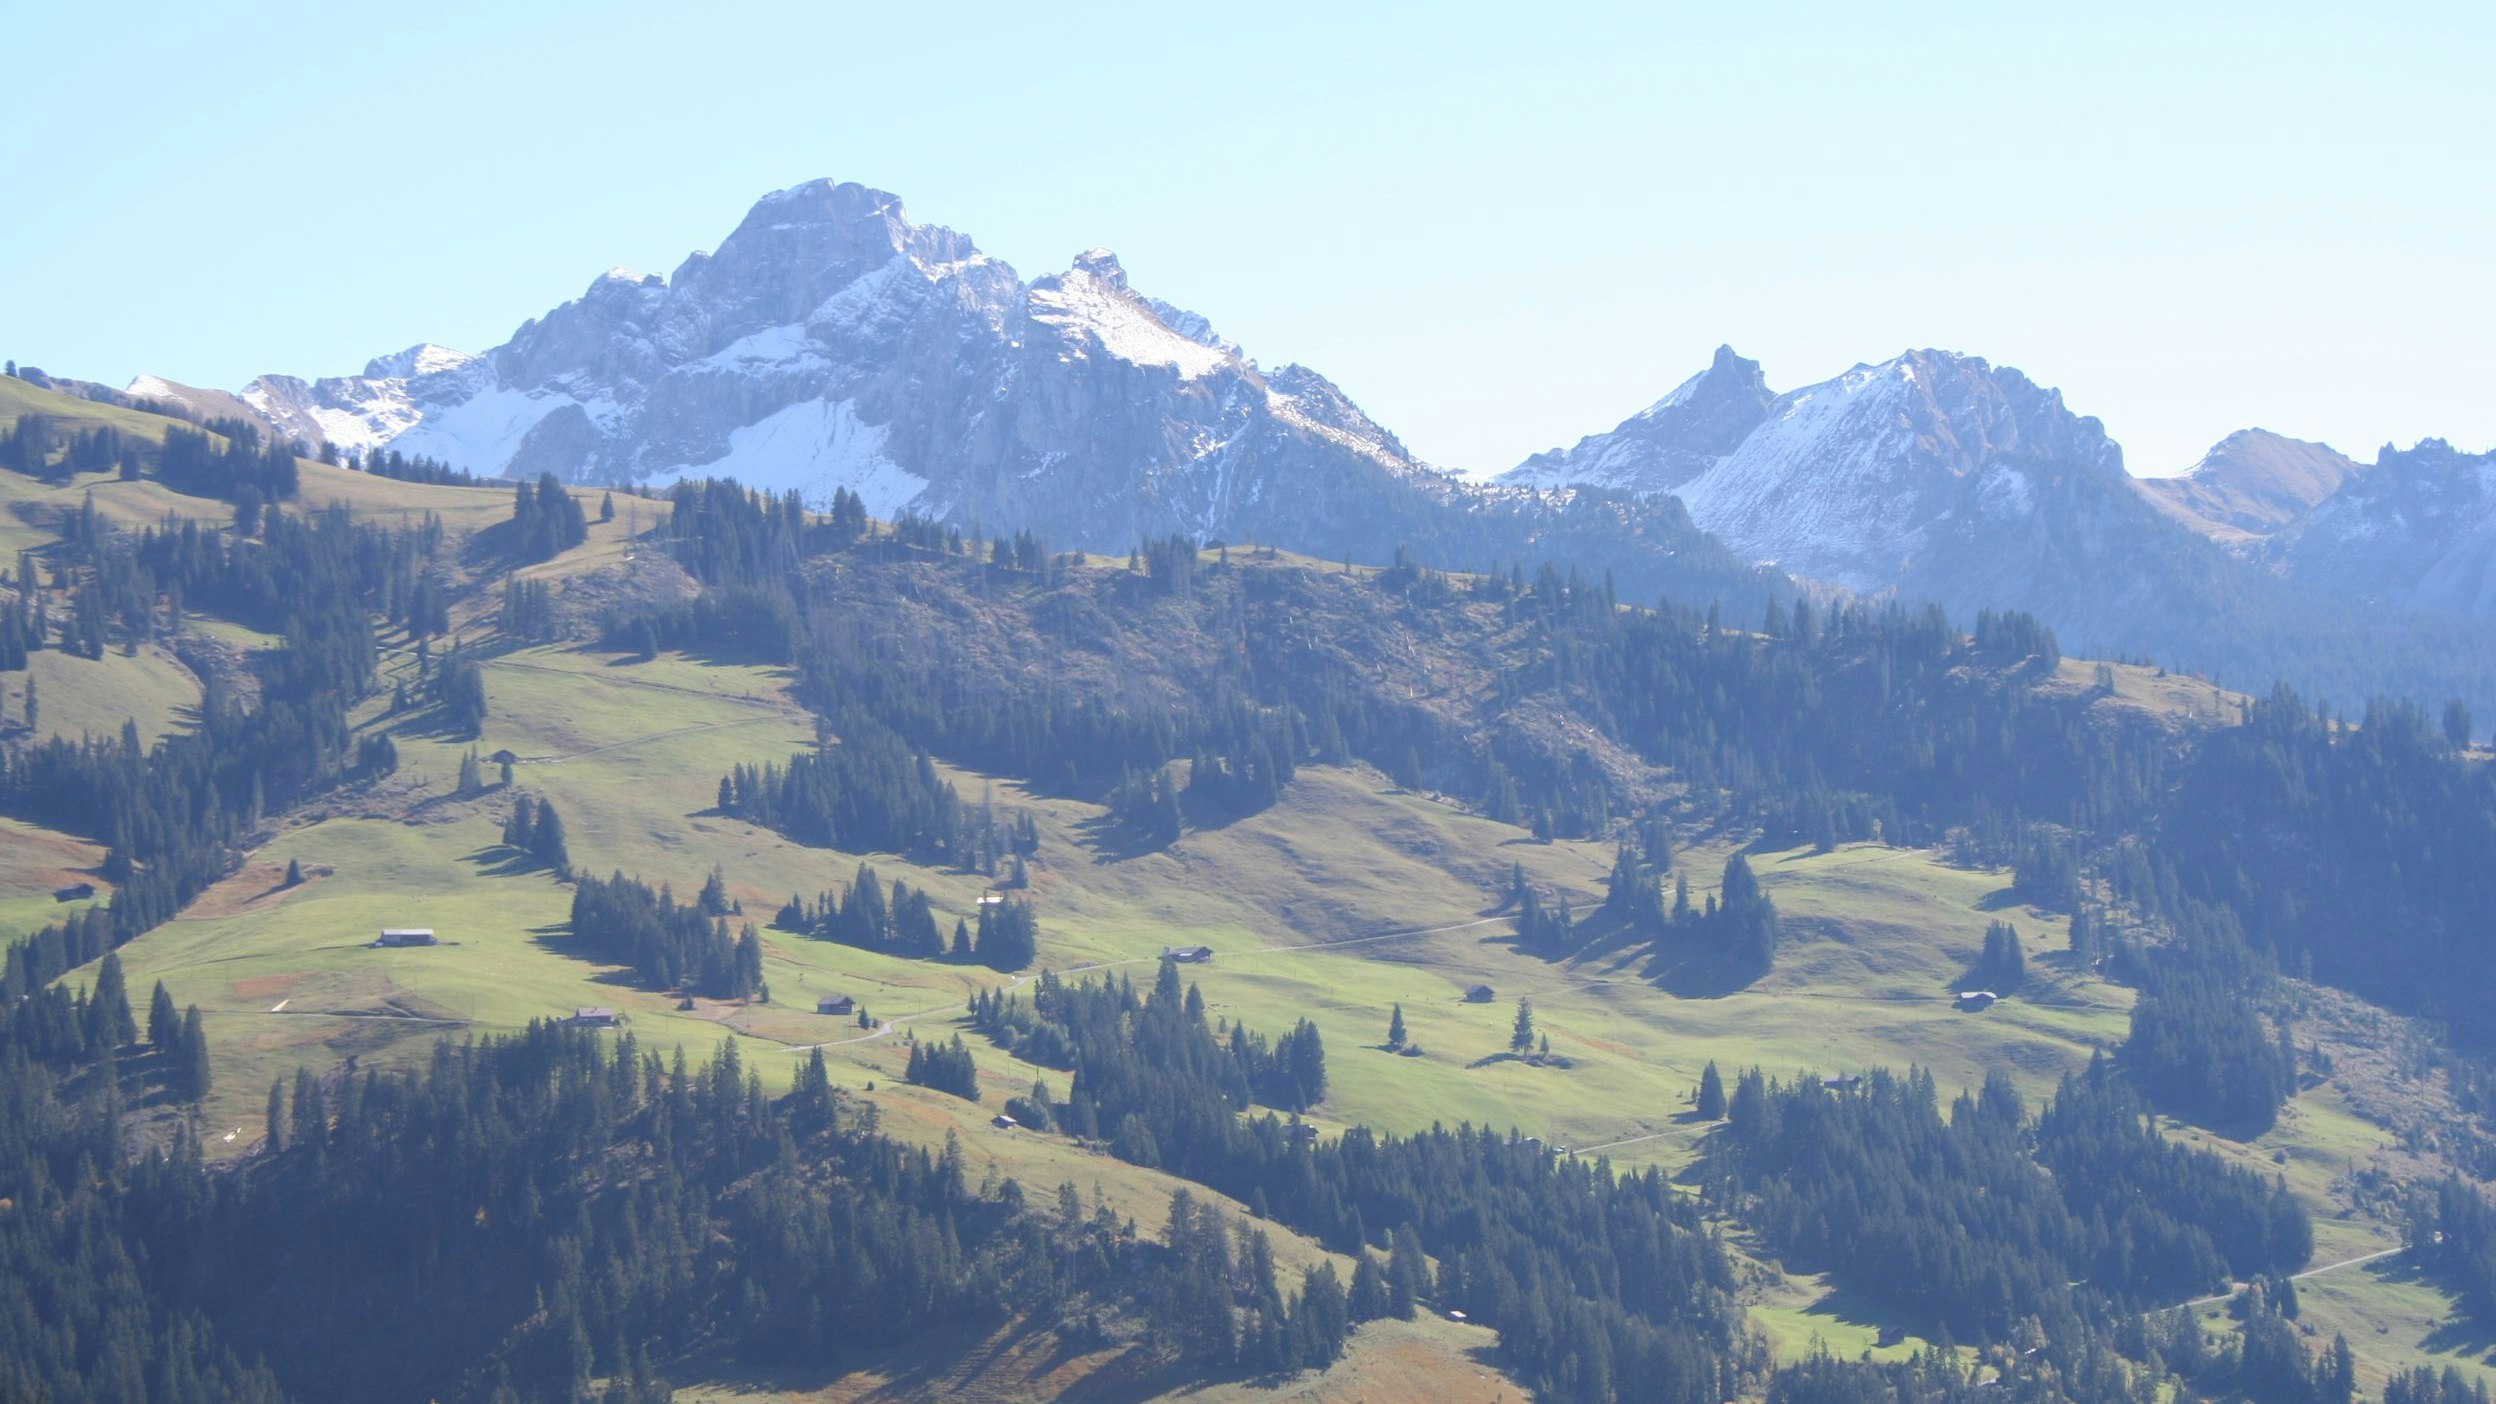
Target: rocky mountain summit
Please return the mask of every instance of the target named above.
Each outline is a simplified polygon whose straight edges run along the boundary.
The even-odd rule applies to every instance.
[[[615,271],[481,356],[424,345],[369,363],[359,375],[312,380],[264,375],[241,396],[286,431],[358,451],[384,445],[479,472],[653,484],[718,475],[820,504],[847,487],[881,517],[912,511],[964,526],[1035,530],[1058,545],[1122,551],[1142,538],[1171,532],[1377,561],[1408,544],[1439,564],[1479,566],[1565,547],[1585,566],[1616,571],[1623,589],[1764,598],[1775,577],[1745,567],[1693,528],[1676,502],[1482,486],[1421,463],[1334,384],[1306,366],[1261,367],[1198,315],[1136,291],[1113,253],[1090,249],[1064,271],[1026,280],[955,231],[914,223],[891,193],[819,180],[764,197],[713,253],[692,255],[668,278]]]
[[[2257,428],[2233,432],[2182,475],[2138,480],[2143,493],[2177,520],[2223,544],[2265,538],[2304,516],[2364,469],[2325,444],[2294,439]]]

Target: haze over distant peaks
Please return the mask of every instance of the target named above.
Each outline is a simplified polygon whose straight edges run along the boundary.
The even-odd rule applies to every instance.
[[[2181,476],[2142,480],[2142,487],[2152,500],[2192,528],[2220,540],[2270,535],[2338,491],[2362,467],[2324,444],[2298,440],[2256,428],[2231,433]]]

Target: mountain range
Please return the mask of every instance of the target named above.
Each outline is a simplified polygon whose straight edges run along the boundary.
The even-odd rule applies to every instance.
[[[1401,546],[1449,568],[1561,559],[1610,574],[1633,598],[1664,591],[1745,610],[1797,587],[2037,613],[2081,650],[2156,659],[2254,687],[2278,677],[2351,701],[2380,689],[2495,700],[2496,466],[2431,439],[2365,468],[2328,448],[2253,429],[2231,436],[2178,479],[2134,479],[2105,428],[2017,370],[1947,351],[1917,350],[1782,394],[1730,346],[1664,398],[1618,425],[1484,481],[1425,464],[1316,370],[1262,366],[1198,315],[1137,290],[1105,249],[1029,281],[957,232],[914,222],[891,193],[819,180],[765,196],[723,242],[662,278],[614,270],[482,355],[422,343],[335,378],[266,375],[230,395],[143,376],[129,392],[214,413],[240,404],[284,433],[358,453],[385,447],[480,472],[650,484],[721,475],[821,503],[846,486],[880,516],[913,511],[967,528],[1032,529],[1055,544],[1121,552],[1154,535],[1275,543],[1328,558],[1387,559]]]

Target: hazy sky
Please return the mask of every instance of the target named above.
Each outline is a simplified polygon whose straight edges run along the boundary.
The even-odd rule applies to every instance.
[[[58,373],[120,383],[139,370],[230,388],[265,370],[330,375],[420,339],[482,350],[618,264],[661,273],[723,237],[760,193],[824,175],[883,187],[1033,276],[1098,243],[1119,251],[1137,287],[1202,312],[1264,363],[1316,366],[1434,462],[1487,471],[1617,422],[1701,366],[1719,341],[1761,360],[1780,390],[1926,344],[2013,363],[2107,422],[2137,472],[2178,471],[2227,430],[2256,424],[2370,457],[2380,443],[2437,434],[2478,450],[2496,438],[2496,111],[2485,85],[2496,6],[2101,5],[1289,6],[547,4],[42,6],[4,1],[11,139],[0,147],[0,352]]]

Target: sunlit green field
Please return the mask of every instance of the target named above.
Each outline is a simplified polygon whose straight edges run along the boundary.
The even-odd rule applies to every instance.
[[[1750,855],[1786,921],[1776,968],[1753,983],[1727,977],[1708,951],[1614,944],[1595,906],[1612,853],[1600,843],[1542,843],[1362,770],[1307,767],[1272,811],[1187,836],[1167,851],[1127,856],[1096,806],[948,770],[965,799],[1032,813],[1042,836],[1030,894],[1042,913],[1042,966],[1147,982],[1164,946],[1207,943],[1216,958],[1188,969],[1216,1016],[1275,1036],[1306,1017],[1323,1031],[1332,1084],[1313,1121],[1403,1131],[1463,1122],[1515,1129],[1582,1152],[1680,1171],[1707,1131],[1688,1116],[1688,1096],[1706,1062],[1786,1076],[1921,1064],[1950,1089],[2004,1068],[2033,1102],[2125,1032],[2131,994],[2069,961],[2064,922],[2018,906],[2003,874],[1954,868],[1925,853],[1866,845]],[[987,1109],[895,1085],[910,1036],[950,1036],[970,992],[1010,980],[985,968],[903,960],[767,929],[768,1005],[677,1004],[576,953],[566,926],[570,890],[498,845],[514,789],[552,801],[564,815],[575,865],[695,889],[715,865],[758,926],[789,896],[846,885],[861,859],[932,893],[947,923],[974,910],[986,876],[924,868],[897,857],[812,850],[714,811],[718,778],[736,763],[777,760],[814,743],[814,721],[788,698],[785,670],[664,656],[647,664],[562,645],[485,656],[490,718],[475,750],[515,754],[514,787],[454,793],[464,742],[441,737],[427,711],[387,715],[386,687],[417,664],[394,640],[360,724],[392,732],[403,757],[397,776],[325,796],[285,822],[243,871],[122,952],[136,992],[159,980],[207,1013],[218,1084],[204,1112],[212,1148],[240,1151],[256,1139],[268,1083],[304,1066],[391,1064],[422,1057],[435,1038],[508,1030],[591,1003],[619,1008],[642,1046],[704,1055],[726,1038],[775,1084],[822,1044],[840,1082],[885,1106],[892,1130],[925,1141],[961,1136],[983,1170],[1044,1186],[1075,1178],[1150,1224],[1171,1182],[1052,1137],[994,1131],[984,1119],[1008,1094],[1064,1078],[979,1045]],[[2278,1131],[2249,1146],[2182,1133],[2281,1174],[2318,1210],[2318,1264],[2386,1245],[2382,1226],[2328,1215],[2330,1180],[2384,1135],[2320,1090],[2297,1101]],[[2455,1347],[2442,1294],[2390,1271],[2316,1278],[2310,1319],[2348,1332],[2372,1370]],[[1766,1276],[1753,1316],[1781,1353],[1870,1350],[1883,1322],[1818,1278]],[[184,725],[182,689],[142,687],[144,657],[92,663],[94,688],[45,685],[46,726]],[[1569,898],[1596,939],[1577,959],[1553,963],[1516,947],[1505,896],[1512,864]],[[22,862],[0,868],[0,919],[14,935],[54,918],[54,879],[101,852],[25,829]],[[1956,1012],[1947,994],[1994,919],[2014,922],[2028,945],[2029,986],[1982,1015]],[[1544,1066],[1506,1055],[1517,998],[1530,998],[1555,1060]],[[399,951],[369,946],[382,926],[432,926],[447,945]],[[816,995],[853,994],[887,1029],[813,1014]],[[1701,901],[1729,851],[1719,843],[1681,856]],[[1379,1046],[1397,1004],[1421,1055],[1400,1057]],[[269,642],[228,624],[205,624],[240,648]],[[583,555],[621,556],[625,542],[599,540]],[[1486,1005],[1462,998],[1476,981],[1497,991]],[[290,860],[309,875],[293,890],[280,880]]]

